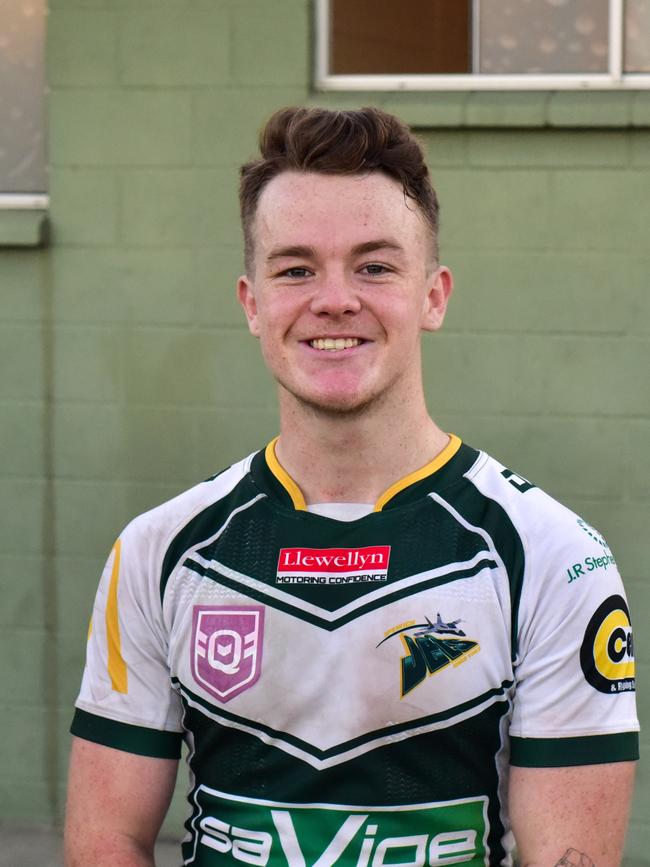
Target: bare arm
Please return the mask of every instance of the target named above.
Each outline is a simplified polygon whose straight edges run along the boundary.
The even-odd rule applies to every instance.
[[[65,867],[153,867],[154,844],[172,796],[178,764],[177,760],[143,757],[104,746],[74,737],[71,755],[65,829]]]
[[[634,762],[615,763],[557,768],[533,768],[511,767],[509,800],[512,825],[517,844],[521,867],[595,867],[619,867],[622,858],[624,839],[633,787]]]

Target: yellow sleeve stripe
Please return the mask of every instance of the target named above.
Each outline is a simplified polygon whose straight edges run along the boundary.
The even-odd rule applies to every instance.
[[[118,610],[118,592],[121,546],[121,540],[117,539],[114,548],[114,556],[105,617],[106,621],[106,628],[108,655],[108,670],[113,690],[117,692],[127,694],[128,687],[127,667],[121,653],[121,645]]]

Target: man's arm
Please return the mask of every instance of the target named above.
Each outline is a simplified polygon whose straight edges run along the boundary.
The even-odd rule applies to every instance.
[[[178,765],[177,760],[146,757],[118,750],[74,737],[71,752],[65,831],[65,867],[153,867],[154,844],[172,796]]]
[[[634,762],[604,764],[540,769],[511,766],[509,798],[510,815],[521,867],[619,867],[622,858],[624,839],[633,787]]]

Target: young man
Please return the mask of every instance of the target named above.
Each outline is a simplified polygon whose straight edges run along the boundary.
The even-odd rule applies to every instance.
[[[246,246],[246,271],[237,288],[248,322],[278,383],[281,435],[262,450],[128,525],[112,551],[97,595],[85,673],[74,723],[67,826],[68,867],[151,866],[153,845],[171,795],[182,736],[188,745],[191,782],[184,863],[364,867],[510,863],[514,835],[522,864],[615,867],[620,861],[638,745],[631,629],[621,582],[606,544],[590,526],[518,475],[436,427],[424,406],[419,336],[441,327],[452,286],[450,271],[437,263],[437,203],[418,144],[399,120],[371,108],[352,113],[288,108],[272,117],[261,138],[262,159],[242,168],[241,202]],[[586,562],[596,564],[588,578],[570,569]]]

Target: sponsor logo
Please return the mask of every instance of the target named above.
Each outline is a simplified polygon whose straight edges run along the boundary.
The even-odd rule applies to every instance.
[[[567,583],[571,583],[580,577],[591,572],[601,569],[606,570],[611,566],[616,566],[616,561],[610,553],[605,553],[601,556],[588,556],[582,561],[573,564],[566,570],[567,578]]]
[[[449,666],[456,667],[463,663],[480,650],[479,643],[466,637],[466,633],[457,625],[463,621],[459,619],[445,622],[438,611],[435,623],[427,617],[425,623],[417,623],[413,621],[390,628],[377,647],[398,634],[406,653],[401,658],[401,698],[417,687],[430,675],[436,674]]]
[[[325,549],[305,548],[281,548],[278,560],[276,583],[285,584],[343,585],[348,584],[382,582],[386,582],[390,555],[391,546],[374,546],[361,548],[329,548]]]
[[[604,539],[595,529],[582,519],[578,517],[577,523],[580,528],[603,548],[608,549],[607,543]]]
[[[195,833],[194,852],[186,863],[211,866],[215,858],[221,863],[243,862],[261,867],[293,867],[347,865],[362,867],[435,867],[441,865],[462,863],[474,867],[487,863],[487,797],[387,807],[366,807],[332,804],[296,804],[237,797],[201,785],[194,796],[198,811],[191,823]]]
[[[628,607],[624,599],[619,595],[612,595],[601,604],[589,621],[580,650],[580,660],[583,673],[588,683],[600,692],[614,694],[635,690],[635,669],[633,639]]]
[[[261,670],[264,609],[260,606],[221,606],[195,605],[193,611],[192,639],[191,644],[191,670],[195,681],[220,702],[225,703],[253,685],[259,678]]]

